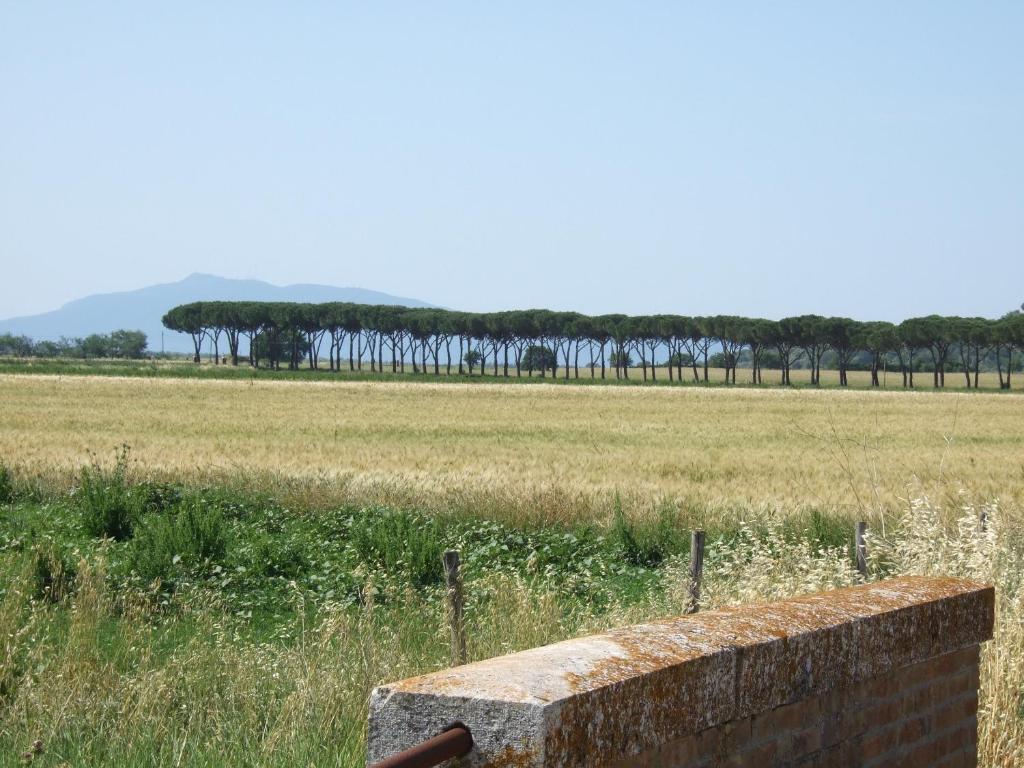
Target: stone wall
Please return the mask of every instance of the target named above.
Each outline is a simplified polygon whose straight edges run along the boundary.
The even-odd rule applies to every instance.
[[[534,649],[380,687],[371,697],[368,757],[371,764],[437,734],[448,722],[461,721],[471,729],[475,748],[459,767],[678,768],[718,765],[807,765],[868,766],[976,764],[978,645],[991,637],[995,596],[991,588],[961,580],[909,577],[783,601],[660,621]]]

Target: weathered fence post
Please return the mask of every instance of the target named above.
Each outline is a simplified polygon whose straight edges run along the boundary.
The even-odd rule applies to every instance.
[[[443,559],[447,588],[447,609],[450,626],[451,640],[451,666],[458,666],[467,663],[466,639],[463,623],[463,596],[462,583],[460,575],[460,553],[456,550],[450,550],[443,553]]]
[[[867,554],[865,536],[867,526],[866,522],[861,521],[856,524],[855,537],[855,548],[856,566],[857,570],[863,578],[866,578],[868,573]]]
[[[699,611],[705,540],[705,531],[700,530],[691,532],[691,548],[690,581],[689,585],[690,601],[686,612],[691,614]]]

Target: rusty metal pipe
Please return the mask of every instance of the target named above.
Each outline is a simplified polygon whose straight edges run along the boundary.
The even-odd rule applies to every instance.
[[[467,755],[473,747],[473,741],[469,728],[457,722],[435,737],[375,764],[370,768],[434,768],[449,759]]]

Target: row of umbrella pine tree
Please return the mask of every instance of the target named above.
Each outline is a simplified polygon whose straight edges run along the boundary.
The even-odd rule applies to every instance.
[[[322,368],[340,369],[405,372],[407,363],[415,374],[483,374],[490,370],[494,376],[546,375],[579,378],[581,366],[585,376],[627,378],[639,375],[644,380],[709,381],[709,368],[722,368],[725,382],[736,383],[738,367],[749,369],[749,382],[761,384],[764,367],[781,370],[781,384],[789,385],[793,368],[809,369],[812,384],[820,384],[823,360],[838,370],[839,385],[848,385],[848,371],[859,367],[871,371],[871,386],[879,386],[882,367],[900,370],[904,387],[914,387],[914,373],[928,369],[934,387],[944,387],[947,371],[960,371],[967,387],[977,387],[981,370],[997,370],[1000,388],[1009,389],[1017,352],[1024,351],[1024,314],[1015,311],[997,320],[933,315],[908,319],[898,324],[809,315],[772,320],[731,316],[690,317],[675,315],[630,316],[618,314],[594,316],[543,309],[474,313],[442,309],[344,303],[214,302],[185,303],[170,310],[162,320],[167,329],[191,335],[197,364],[205,343],[215,361],[239,365],[240,349],[247,349],[247,363],[255,367]]]

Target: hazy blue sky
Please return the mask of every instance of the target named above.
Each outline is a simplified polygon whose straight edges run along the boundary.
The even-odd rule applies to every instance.
[[[996,315],[1024,301],[1024,6],[1023,2],[583,3],[53,3],[0,1],[0,317],[43,311],[78,296],[179,279],[193,270],[272,281],[363,286],[469,310],[538,306],[589,311],[732,313],[773,317],[810,311],[890,320],[927,312]]]

